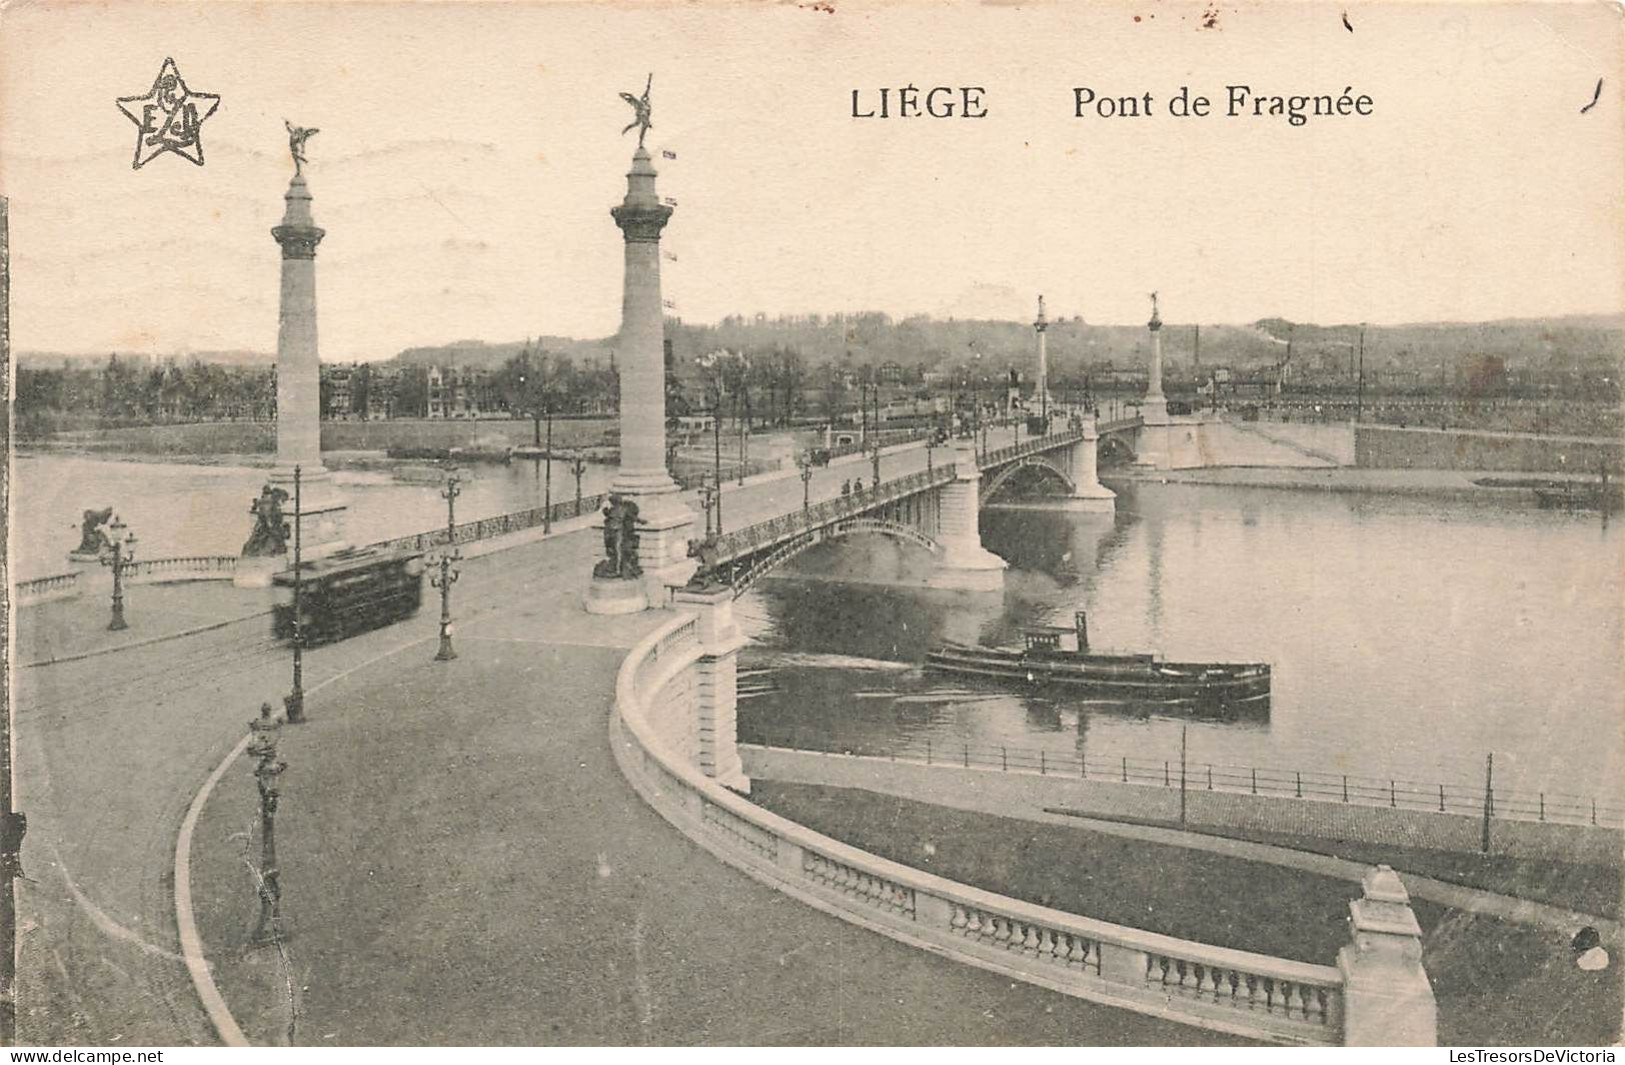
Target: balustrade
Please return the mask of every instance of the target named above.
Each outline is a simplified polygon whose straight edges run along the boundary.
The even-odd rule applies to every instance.
[[[818,884],[911,920],[916,919],[916,897],[913,889],[811,850],[802,850],[802,871],[808,878]]]
[[[775,835],[715,804],[701,799],[701,820],[709,826],[730,836],[742,845],[769,861],[776,861],[778,840]]]
[[[40,602],[73,597],[80,593],[77,584],[80,574],[76,571],[18,582],[15,587],[17,605],[28,605]]]
[[[1016,919],[994,911],[953,903],[950,907],[949,927],[951,932],[983,945],[1017,952],[1031,958],[1069,970],[1101,975],[1101,945],[1099,941],[1064,929]]]
[[[1333,972],[1322,982],[1311,983],[1229,966],[1221,966],[1162,953],[1146,953],[1145,982],[1171,995],[1266,1013],[1285,1020],[1327,1026],[1333,1016],[1333,1002],[1341,993],[1340,981]]]

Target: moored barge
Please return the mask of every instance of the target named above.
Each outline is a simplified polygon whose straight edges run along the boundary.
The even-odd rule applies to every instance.
[[[928,652],[925,665],[928,670],[960,675],[1014,680],[1026,685],[1067,685],[1095,697],[1138,703],[1198,704],[1204,706],[1251,707],[1266,706],[1270,696],[1271,668],[1267,663],[1195,663],[1169,662],[1149,653],[1094,652],[1089,649],[1086,614],[1078,612],[1074,629],[1047,627],[1026,630],[1023,648],[1009,649],[946,644]],[[1070,648],[1062,644],[1070,636],[1074,644]]]

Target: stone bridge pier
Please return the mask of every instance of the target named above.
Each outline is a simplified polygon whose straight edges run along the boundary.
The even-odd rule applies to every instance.
[[[1072,494],[1067,498],[1065,509],[1095,512],[1115,512],[1115,493],[1100,483],[1098,476],[1098,453],[1099,437],[1096,415],[1090,414],[1084,418],[1082,430],[1083,436],[1072,448],[1068,457],[1073,484]]]
[[[927,584],[935,588],[981,591],[1002,590],[1006,561],[982,547],[979,528],[981,470],[978,466],[974,440],[954,441],[952,448],[955,478],[941,488],[940,525],[936,536],[943,551]]]

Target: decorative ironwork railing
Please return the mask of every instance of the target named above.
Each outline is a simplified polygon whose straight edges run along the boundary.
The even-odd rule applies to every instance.
[[[707,545],[706,558],[712,565],[728,562],[757,552],[764,548],[848,518],[863,514],[895,501],[951,482],[956,474],[951,464],[913,473],[858,493],[833,499],[725,534]]]
[[[605,493],[582,497],[579,502],[573,498],[554,503],[551,508],[532,508],[458,524],[456,528],[456,544],[461,545],[509,534],[594,512],[601,508],[607,497]],[[445,526],[435,529],[372,543],[367,547],[383,550],[425,551],[448,545],[448,535]]]
[[[1083,438],[1082,430],[1068,430],[1062,432],[1046,435],[986,452],[979,463],[980,467],[984,469],[1079,441]]]

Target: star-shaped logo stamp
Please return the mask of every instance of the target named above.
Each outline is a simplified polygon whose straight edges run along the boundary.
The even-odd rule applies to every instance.
[[[204,162],[200,125],[220,106],[219,95],[190,90],[183,80],[173,59],[166,58],[152,87],[146,95],[117,98],[117,106],[138,128],[132,168],[138,169],[163,152],[173,152],[201,166]]]

